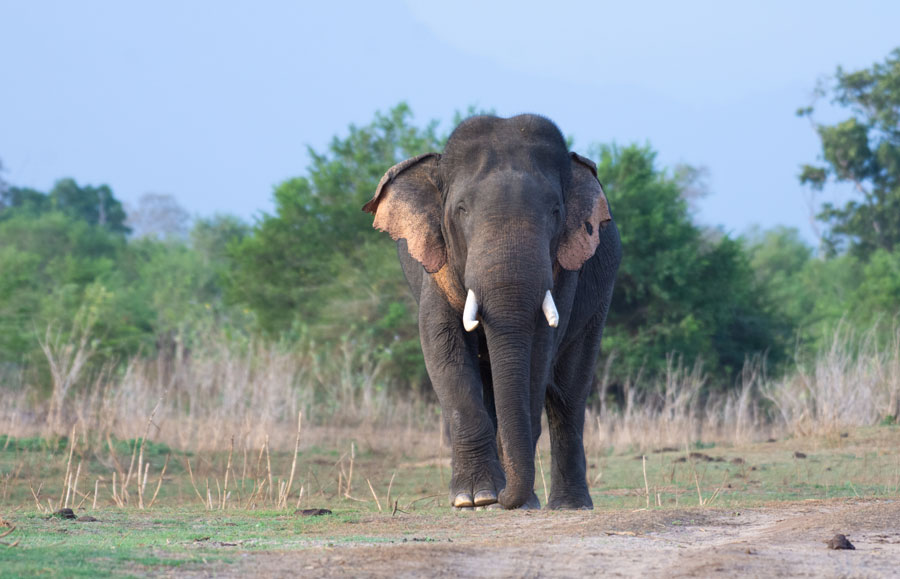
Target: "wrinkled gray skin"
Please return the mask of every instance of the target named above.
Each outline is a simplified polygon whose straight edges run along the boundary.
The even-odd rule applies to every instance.
[[[562,134],[550,121],[530,114],[507,119],[485,116],[468,119],[453,132],[442,155],[427,154],[397,165],[386,174],[374,198],[363,208],[376,216],[374,224],[397,240],[401,265],[419,305],[419,329],[427,369],[449,426],[452,449],[451,505],[462,508],[498,503],[506,508],[540,508],[534,489],[536,444],[541,432],[541,409],[547,410],[552,452],[550,508],[592,508],[587,486],[583,436],[585,409],[621,253],[620,239],[591,162],[568,152]],[[462,324],[462,303],[471,288],[479,302],[479,327],[467,333]],[[550,327],[540,307],[549,288],[559,313],[558,328]]]

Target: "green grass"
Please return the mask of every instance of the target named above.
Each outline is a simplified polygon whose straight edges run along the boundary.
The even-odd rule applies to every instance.
[[[289,511],[262,511],[212,512],[192,506],[158,508],[150,512],[134,509],[106,509],[93,512],[99,522],[80,522],[41,515],[31,512],[15,516],[17,529],[9,538],[18,540],[18,546],[12,548],[0,546],[0,576],[82,576],[141,575],[152,569],[158,572],[168,568],[205,568],[212,564],[228,565],[234,561],[238,553],[246,553],[306,549],[346,543],[359,544],[389,543],[402,540],[399,530],[389,536],[365,534],[366,525],[360,525],[360,511],[336,511],[331,515],[304,518]],[[432,507],[426,512],[434,515],[438,511]],[[415,540],[434,540],[424,536]]]
[[[718,506],[754,506],[772,501],[787,500],[897,496],[900,492],[900,428],[890,426],[859,429],[832,437],[788,440],[738,446],[692,444],[693,459],[683,451],[647,453],[646,472],[652,507],[661,502],[663,506],[699,506],[698,486],[706,504],[715,495],[712,504]],[[613,508],[646,506],[646,495],[642,461],[639,454],[589,457],[588,480],[599,480],[592,490],[595,505]]]

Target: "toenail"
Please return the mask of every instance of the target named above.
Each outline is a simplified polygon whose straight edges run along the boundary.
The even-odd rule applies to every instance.
[[[474,507],[475,504],[471,495],[467,493],[458,493],[453,502],[453,506],[459,508],[470,507]]]
[[[474,505],[479,506],[483,506],[495,503],[497,502],[497,494],[490,490],[483,490],[475,493],[474,501]]]

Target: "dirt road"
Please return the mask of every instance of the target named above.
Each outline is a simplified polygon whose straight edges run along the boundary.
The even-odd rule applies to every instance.
[[[433,516],[370,517],[346,525],[338,535],[304,538],[296,550],[277,552],[245,552],[238,563],[212,570],[216,576],[254,574],[311,577],[583,577],[587,576],[650,577],[761,577],[786,576],[847,577],[900,577],[900,500],[832,500],[782,504],[736,511],[706,508],[701,509],[571,512],[480,512]],[[829,550],[824,542],[838,533],[846,534],[857,550]]]

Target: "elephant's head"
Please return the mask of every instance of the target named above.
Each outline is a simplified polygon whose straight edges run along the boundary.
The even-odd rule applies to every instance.
[[[363,209],[375,215],[374,226],[389,233],[394,240],[405,239],[409,253],[437,278],[450,279],[462,295],[447,296],[460,312],[460,321],[468,332],[478,326],[480,317],[490,354],[499,432],[508,486],[500,493],[500,503],[509,508],[521,505],[532,495],[534,476],[534,449],[532,441],[530,391],[534,335],[559,322],[552,295],[555,269],[578,270],[597,248],[600,230],[612,218],[593,163],[567,150],[562,134],[550,121],[532,114],[505,119],[484,116],[467,119],[451,135],[443,154],[429,153],[398,163],[384,175],[373,198]]]

